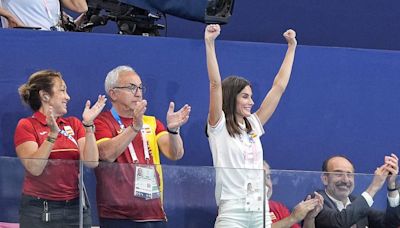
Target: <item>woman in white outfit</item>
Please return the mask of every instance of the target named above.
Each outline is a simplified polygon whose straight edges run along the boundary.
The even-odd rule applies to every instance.
[[[241,77],[231,76],[221,81],[215,50],[215,40],[220,33],[220,25],[213,24],[207,26],[205,30],[205,41],[208,73],[210,84],[210,99],[207,131],[214,164],[216,168],[216,199],[219,210],[215,225],[215,227],[234,228],[263,227],[263,157],[263,153],[260,136],[264,134],[263,126],[270,118],[274,112],[287,86],[290,77],[297,44],[295,31],[287,30],[283,35],[287,41],[288,47],[284,60],[271,88],[265,97],[261,105],[254,113],[250,112],[254,104],[252,97],[252,89],[249,81]]]

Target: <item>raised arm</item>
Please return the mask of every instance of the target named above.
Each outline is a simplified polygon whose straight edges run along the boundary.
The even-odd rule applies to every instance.
[[[210,92],[209,115],[209,124],[213,126],[217,123],[220,118],[222,114],[222,91],[221,78],[218,65],[215,48],[215,40],[220,33],[220,26],[217,24],[211,24],[206,27],[204,36],[205,42],[207,63],[207,67],[209,79],[210,87]]]
[[[188,104],[184,105],[179,111],[175,112],[174,111],[175,104],[171,101],[169,107],[167,114],[167,123],[168,135],[164,135],[159,138],[157,142],[159,147],[161,151],[165,156],[171,160],[178,160],[182,158],[184,153],[183,141],[180,135],[180,127],[188,121],[191,108]]]
[[[90,103],[89,99],[86,103],[84,111],[82,115],[83,120],[82,122],[85,128],[86,133],[84,137],[80,138],[78,141],[80,152],[80,159],[89,167],[95,167],[98,165],[99,157],[99,153],[94,133],[95,129],[94,124],[94,120],[102,110],[104,108],[106,100],[107,100],[104,95],[102,96],[99,95],[97,102],[90,109]]]
[[[291,73],[294,60],[295,52],[297,44],[296,35],[295,31],[290,29],[286,31],[283,35],[288,43],[288,48],[284,59],[278,73],[275,77],[272,88],[269,91],[263,101],[260,107],[256,112],[257,115],[263,125],[268,121],[274,112],[286,88],[290,78]]]
[[[87,11],[88,10],[88,6],[86,0],[62,0],[62,5],[67,8],[78,13],[83,13]]]

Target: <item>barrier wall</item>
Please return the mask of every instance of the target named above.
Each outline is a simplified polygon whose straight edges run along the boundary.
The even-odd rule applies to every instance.
[[[214,195],[215,179],[216,172],[224,170],[224,172],[251,172],[255,170],[241,170],[217,168],[204,166],[199,167],[162,165],[163,181],[163,203],[165,212],[168,219],[167,227],[180,228],[204,228],[213,227],[217,213]],[[5,209],[0,211],[0,227],[12,227],[18,223],[22,184],[26,174],[20,160],[16,158],[0,157],[0,207]],[[290,209],[294,207],[308,195],[323,188],[320,180],[321,172],[271,170],[271,178],[273,186],[273,194],[271,199],[285,205]],[[108,173],[107,177],[115,179],[115,185],[104,185],[98,181],[98,186],[105,189],[103,199],[110,199],[102,201],[116,210],[118,204],[113,204],[118,201],[122,203],[130,202],[133,197],[133,187],[130,194],[119,195],[119,198],[106,198],[117,189],[127,189],[121,182],[132,183],[125,178],[130,177],[134,178],[133,174],[126,176],[128,170],[134,172],[135,164],[122,164],[101,162],[98,166]],[[95,172],[99,171],[82,166],[85,185],[88,193],[93,224],[98,226],[98,205],[96,199],[96,179]],[[366,174],[355,174],[355,188],[353,194],[357,196],[366,189],[374,176]],[[373,208],[383,210],[386,206],[386,191],[385,186],[375,195]],[[74,165],[79,166],[78,161],[64,160],[49,160],[46,165],[69,166]],[[48,168],[46,171],[47,177],[52,176]],[[8,226],[1,225],[6,222]],[[12,168],[13,172],[7,172]],[[268,199],[263,198],[264,203]],[[70,174],[64,173],[65,177]]]

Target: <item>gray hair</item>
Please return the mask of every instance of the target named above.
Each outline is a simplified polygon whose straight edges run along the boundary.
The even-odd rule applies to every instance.
[[[137,74],[135,70],[131,67],[126,65],[121,65],[123,66],[119,66],[113,69],[108,73],[106,77],[104,87],[105,85],[105,91],[109,96],[109,90],[113,89],[113,87],[117,86],[117,80],[118,80],[121,73],[124,72],[132,72],[136,74]]]

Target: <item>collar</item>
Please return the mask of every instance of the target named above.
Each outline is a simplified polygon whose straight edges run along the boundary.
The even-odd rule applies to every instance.
[[[347,200],[346,204],[343,204],[343,202],[338,200],[337,200],[332,196],[325,190],[325,192],[330,199],[334,202],[338,210],[341,211],[347,207],[347,206],[351,204],[350,198],[348,197],[347,196]]]
[[[42,125],[47,126],[46,116],[42,113],[38,111],[36,111],[32,116],[32,118],[34,118],[38,120]],[[67,122],[66,119],[62,117],[58,117],[56,120],[57,124],[63,123],[64,124],[68,123]]]

